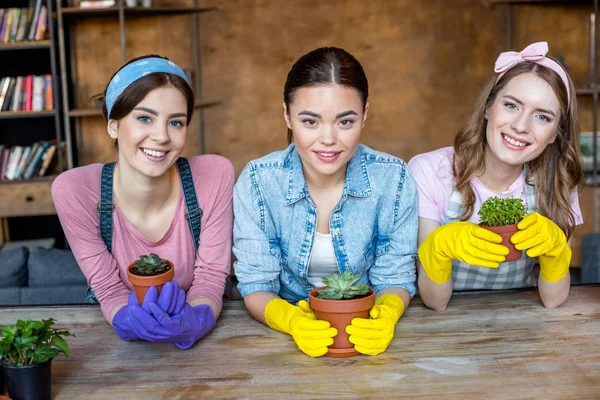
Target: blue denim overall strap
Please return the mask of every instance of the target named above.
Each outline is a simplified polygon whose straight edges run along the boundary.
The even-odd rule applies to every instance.
[[[198,251],[201,228],[201,218],[203,213],[198,203],[191,172],[187,159],[180,157],[177,161],[177,165],[179,172],[186,203],[187,214],[185,214],[192,237],[193,242],[196,253]],[[112,228],[114,205],[112,201],[112,194],[113,174],[115,162],[103,165],[101,180],[101,190],[100,195],[101,201],[97,205],[97,209],[99,213],[100,227],[100,234],[109,252],[112,252]],[[88,292],[86,298],[85,303],[97,304],[98,302],[91,288],[88,288]]]
[[[100,234],[109,252],[112,252],[113,210],[114,212],[113,195],[113,177],[114,169],[116,162],[104,164],[102,171],[100,187],[100,201],[96,206],[99,216],[99,226]],[[98,304],[98,301],[90,286],[88,288],[85,303],[92,304]]]
[[[489,268],[470,265],[464,262],[457,260],[453,260],[452,268],[453,290],[492,289],[507,289],[527,287],[535,285],[535,280],[533,276],[533,267],[536,263],[536,259],[528,257],[524,251],[520,259],[512,262],[501,263],[498,268]],[[462,211],[462,198],[459,192],[455,188],[452,194],[445,219],[444,224],[458,221]],[[535,187],[525,182],[525,190],[527,209],[527,214],[536,211],[536,200]],[[523,173],[526,177],[526,168]]]
[[[185,198],[187,212],[184,217],[187,219],[195,250],[198,251],[201,228],[201,219],[203,212],[198,203],[195,188],[189,164],[186,158],[180,157],[176,164],[179,170],[180,177]]]

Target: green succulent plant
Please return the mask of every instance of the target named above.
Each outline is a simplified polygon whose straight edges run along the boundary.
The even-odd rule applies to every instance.
[[[526,209],[522,199],[518,198],[509,198],[503,199],[493,196],[484,201],[478,213],[481,221],[481,225],[490,227],[503,226],[516,224],[526,215]]]
[[[369,291],[369,286],[365,283],[354,285],[360,279],[362,275],[354,275],[350,270],[346,270],[343,275],[336,274],[332,274],[327,278],[322,279],[326,287],[318,292],[317,297],[321,299],[337,300],[346,299],[350,299],[366,295]]]
[[[168,262],[160,258],[157,254],[152,253],[148,255],[144,255],[140,256],[140,259],[135,262],[135,266],[130,269],[131,273],[136,275],[145,276],[152,276],[159,275],[169,270],[170,266]]]

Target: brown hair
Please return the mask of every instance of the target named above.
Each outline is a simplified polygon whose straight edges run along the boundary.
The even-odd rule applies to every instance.
[[[523,62],[510,69],[496,82],[497,77],[493,78],[480,95],[474,111],[454,140],[454,156],[452,172],[456,180],[456,188],[462,196],[463,210],[460,219],[464,221],[470,218],[474,211],[475,195],[470,182],[475,177],[484,173],[485,169],[484,157],[486,145],[486,135],[487,121],[485,113],[494,103],[498,94],[510,80],[523,73],[532,73],[544,80],[551,86],[559,101],[561,108],[560,117],[556,126],[557,134],[555,141],[549,144],[539,156],[528,162],[527,183],[535,185],[538,206],[540,213],[551,219],[561,228],[568,238],[574,232],[575,220],[571,210],[571,195],[581,181],[583,176],[580,157],[578,112],[574,86],[569,77],[570,104],[564,83],[555,71],[534,62]]]
[[[302,56],[296,61],[288,73],[284,89],[284,101],[288,111],[298,89],[305,87],[327,84],[339,84],[358,91],[365,108],[368,96],[368,81],[361,65],[355,57],[343,49],[335,47],[322,47],[314,50]],[[293,132],[288,127],[288,145],[293,141]]]

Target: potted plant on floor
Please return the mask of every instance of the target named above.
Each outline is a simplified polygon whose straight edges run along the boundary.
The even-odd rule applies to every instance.
[[[506,262],[519,260],[522,255],[522,251],[516,249],[510,240],[511,236],[518,231],[517,224],[526,215],[526,209],[522,199],[518,198],[510,198],[502,199],[495,196],[484,201],[478,213],[480,217],[480,226],[498,234],[502,237],[502,245],[508,247],[510,251],[506,258]]]
[[[53,328],[55,320],[51,319],[38,321],[32,320],[18,320],[16,324],[3,327],[0,331],[0,363],[4,371],[8,395],[14,400],[46,400],[51,398],[51,360],[61,353],[68,357],[69,353],[68,343],[62,338],[70,335],[69,331]]]
[[[331,326],[337,329],[338,334],[334,339],[334,344],[330,346],[326,356],[333,357],[349,357],[359,354],[354,348],[353,344],[349,342],[348,335],[345,330],[346,326],[350,325],[353,318],[368,318],[370,309],[374,306],[375,298],[375,293],[366,283],[356,284],[362,275],[354,275],[350,270],[346,270],[343,275],[331,274],[329,278],[323,278],[323,282],[326,286],[313,289],[309,294],[309,302],[316,315],[317,319],[329,321]]]
[[[174,277],[174,267],[171,261],[161,259],[157,254],[151,253],[152,254],[140,256],[140,259],[130,264],[127,270],[128,280],[133,286],[137,298],[140,305],[142,304],[146,293],[151,286],[155,286],[159,293],[165,283],[171,281]]]
[[[5,382],[3,369],[1,363],[0,366],[0,400],[2,399],[5,392]]]

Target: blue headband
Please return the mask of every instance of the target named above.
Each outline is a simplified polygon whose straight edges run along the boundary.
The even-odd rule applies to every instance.
[[[106,107],[109,120],[111,111],[116,101],[129,85],[144,76],[153,73],[160,72],[178,75],[189,83],[187,77],[182,69],[177,65],[171,61],[161,58],[145,58],[127,65],[117,72],[109,84],[106,93]]]

